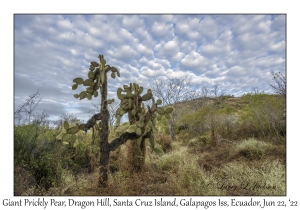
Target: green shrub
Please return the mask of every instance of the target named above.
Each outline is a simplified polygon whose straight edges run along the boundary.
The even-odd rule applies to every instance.
[[[241,117],[241,122],[244,126],[248,124],[249,125],[255,130],[253,136],[257,138],[259,137],[268,138],[276,137],[278,143],[282,143],[282,137],[286,137],[286,122],[285,109],[286,103],[285,98],[277,96],[264,94],[248,94],[243,96],[241,100],[247,105],[243,110]]]
[[[58,159],[57,161],[57,151],[55,148],[56,141],[53,136],[45,139],[41,138],[41,134],[45,134],[46,129],[42,128],[38,125],[34,124],[25,125],[15,126],[14,135],[14,163],[15,167],[20,167],[32,174],[38,184],[46,189],[46,190],[60,182],[60,164]],[[44,130],[44,132],[40,131]]]

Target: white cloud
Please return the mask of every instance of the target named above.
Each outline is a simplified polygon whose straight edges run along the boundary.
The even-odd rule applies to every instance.
[[[200,73],[204,73],[199,70],[204,70],[203,71],[205,70],[201,68],[205,68],[209,63],[207,59],[203,56],[199,54],[196,52],[191,52],[191,53],[185,56],[181,61],[180,66],[185,69],[195,69],[200,71],[198,72]]]
[[[180,47],[180,51],[187,54],[191,52],[191,51],[195,51],[197,47],[197,42],[183,41],[185,42],[182,42]]]
[[[201,32],[206,38],[207,39],[212,40],[216,38],[217,36],[218,30],[218,26],[216,24],[214,19],[209,16],[206,16],[204,20],[202,20],[199,24],[199,28]],[[219,27],[221,27],[220,25]]]
[[[271,50],[275,52],[284,52],[285,50],[286,45],[285,47],[285,41],[281,41],[277,43],[273,43],[270,47],[270,51]]]
[[[66,19],[62,18],[62,19],[58,21],[57,25],[65,30],[72,30],[73,28],[73,26],[69,19],[67,17]]]
[[[177,42],[173,40],[172,41],[168,41],[163,47],[163,53],[167,55],[173,55],[175,54],[179,51],[179,47]]]
[[[163,39],[167,37],[173,37],[174,32],[173,31],[173,24],[171,24],[160,22],[156,22],[156,20],[152,26],[151,25],[150,31],[155,38],[163,38]]]
[[[209,44],[203,45],[201,46],[199,51],[205,55],[207,55],[209,57],[214,57],[225,56],[229,53],[231,48],[230,46],[230,42],[229,42],[218,40],[213,43],[214,44]]]
[[[136,46],[136,50],[141,56],[143,55],[148,56],[146,55],[150,56],[148,55],[153,55],[153,51],[145,46],[145,45],[142,44],[138,44],[137,48]]]
[[[91,61],[98,61],[98,54],[104,54],[107,64],[119,69],[121,77],[114,80],[110,79],[109,90],[111,95],[118,87],[131,82],[135,82],[145,86],[149,85],[154,77],[166,79],[171,78],[180,78],[187,75],[194,83],[210,86],[218,82],[226,92],[235,91],[234,95],[251,90],[251,86],[264,86],[268,91],[270,80],[269,71],[285,71],[285,50],[286,46],[285,27],[285,15],[272,16],[268,15],[15,15],[15,44],[14,48],[15,66],[15,96],[16,104],[21,104],[20,99],[39,90],[48,101],[44,101],[43,107],[47,108],[51,115],[56,115],[60,112],[73,110],[82,113],[88,110],[83,107],[91,102],[75,100],[73,96],[77,91],[71,90],[72,80],[76,77],[86,78]],[[49,100],[57,100],[56,111],[52,108]],[[69,101],[67,109],[59,104]]]
[[[261,58],[254,61],[253,61],[255,66],[266,68],[273,66],[277,66],[285,63],[285,59],[281,58],[282,57],[273,56],[269,56],[267,57]]]
[[[128,62],[132,59],[133,59],[136,54],[136,52],[128,45],[124,45],[122,46],[118,49],[119,48],[112,49],[114,50],[109,50],[108,53],[111,57],[121,60],[124,62]]]
[[[143,26],[143,21],[136,15],[125,15],[123,18],[122,22],[123,26],[129,29],[130,30],[136,30],[138,28]]]

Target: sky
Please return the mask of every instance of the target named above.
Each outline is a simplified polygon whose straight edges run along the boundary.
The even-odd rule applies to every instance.
[[[238,96],[251,92],[253,87],[257,87],[261,90],[272,94],[270,84],[274,83],[271,72],[280,72],[285,74],[286,68],[286,15],[264,15],[260,14],[246,15],[225,15],[169,14],[161,15],[153,14],[125,15],[121,14],[97,15],[24,15],[14,14],[14,106],[15,110],[25,102],[27,96],[39,91],[41,99],[36,111],[45,111],[51,119],[57,119],[64,113],[74,113],[78,118],[87,121],[91,115],[89,111],[93,109],[92,104],[100,103],[100,97],[81,100],[75,99],[73,95],[85,89],[81,86],[76,90],[72,90],[73,79],[77,77],[86,78],[91,61],[98,61],[98,55],[103,53],[108,65],[116,67],[120,71],[121,77],[114,79],[110,78],[108,82],[109,98],[116,98],[117,88],[134,81],[145,88],[150,87],[156,79],[163,80],[188,77],[193,84],[211,88],[217,84],[222,93]]]

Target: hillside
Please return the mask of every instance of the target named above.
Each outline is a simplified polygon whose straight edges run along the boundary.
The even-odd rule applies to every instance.
[[[286,132],[285,99],[275,95],[259,94],[248,94],[239,98],[229,97],[209,98],[183,102],[174,105],[174,124],[175,140],[171,141],[168,124],[165,119],[158,121],[157,126],[158,130],[155,134],[156,145],[165,153],[161,156],[155,154],[148,145],[144,168],[137,172],[130,170],[129,143],[124,144],[118,149],[110,154],[110,167],[108,188],[97,188],[99,168],[99,148],[93,144],[92,135],[82,133],[78,134],[79,142],[75,145],[64,145],[55,139],[56,130],[47,129],[43,131],[42,135],[33,135],[35,131],[41,131],[40,127],[27,125],[15,127],[15,195],[149,195],[251,195],[286,195]],[[119,133],[126,131],[129,123],[125,123],[116,130],[110,130],[110,141],[117,137]],[[26,142],[20,143],[23,139],[26,135]],[[24,153],[24,144],[28,151]],[[24,176],[19,176],[21,170]]]

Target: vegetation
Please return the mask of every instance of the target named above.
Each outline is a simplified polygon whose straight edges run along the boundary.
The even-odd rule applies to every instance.
[[[50,125],[46,115],[32,115],[33,111],[39,101],[35,95],[31,95],[16,115],[26,108],[30,112],[24,112],[27,117],[21,124],[15,125],[14,132],[14,191],[15,195],[144,195],[269,195],[286,195],[286,100],[284,95],[280,94],[273,95],[257,91],[245,94],[238,98],[221,94],[217,85],[210,90],[205,87],[186,87],[194,97],[178,100],[174,105],[159,100],[155,100],[150,89],[142,96],[142,87],[132,83],[119,89],[117,94],[120,101],[118,109],[114,109],[116,116],[116,126],[112,127],[108,122],[109,116],[104,117],[103,113],[108,113],[109,99],[103,98],[100,105],[101,113],[95,113],[88,123],[83,123],[71,114],[63,114],[54,127]],[[100,81],[99,89],[101,94],[105,94],[105,83]],[[127,112],[129,121],[121,124],[120,119]],[[142,103],[149,100],[153,102],[151,107]],[[106,156],[106,165],[102,163],[103,151]],[[170,134],[170,118],[172,124],[173,140]],[[107,119],[107,129],[103,124],[103,119]],[[84,98],[80,92],[78,98]],[[163,108],[157,107],[162,102]],[[85,98],[89,94],[87,88]],[[105,139],[102,135],[107,131]],[[93,84],[98,84],[96,78]],[[30,103],[33,108],[29,109]],[[75,84],[80,81],[76,79]]]

